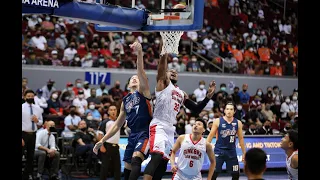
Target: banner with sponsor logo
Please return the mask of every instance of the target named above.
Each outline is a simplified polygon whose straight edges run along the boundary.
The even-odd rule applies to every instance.
[[[280,146],[281,136],[253,136],[255,137],[246,136],[244,139],[246,148],[247,150],[254,147],[258,148],[262,148],[267,154],[267,168],[282,168],[286,167],[286,156],[283,149],[282,150]],[[123,159],[125,148],[127,144],[128,143],[127,138],[120,138],[119,147],[120,145],[120,152],[121,160]],[[238,139],[237,142],[237,151],[239,163],[241,170],[243,167],[243,163],[241,162],[242,158],[242,152],[239,143]],[[203,162],[202,170],[208,170],[210,165],[210,162],[207,156],[208,155],[205,155],[204,164]],[[151,156],[149,156],[149,158],[143,161],[141,168],[141,172],[143,172],[146,166],[150,160]],[[170,161],[167,167],[167,171],[171,171]],[[213,148],[216,141],[215,137],[212,141]],[[122,160],[121,164],[122,168],[122,173],[124,168],[124,163]],[[222,169],[226,169],[226,165],[224,164]],[[179,152],[177,152],[176,157],[177,158]]]

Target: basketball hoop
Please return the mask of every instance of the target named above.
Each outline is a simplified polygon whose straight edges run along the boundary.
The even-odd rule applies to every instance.
[[[163,32],[160,32],[160,34],[162,38],[163,43],[162,45],[162,49],[160,55],[163,55],[167,53],[170,54],[179,54],[178,47],[179,47],[179,43],[180,39],[184,32],[182,31],[167,31]]]

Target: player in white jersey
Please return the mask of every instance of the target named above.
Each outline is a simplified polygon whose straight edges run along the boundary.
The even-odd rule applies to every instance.
[[[153,118],[150,124],[149,131],[150,136],[149,138],[151,159],[145,169],[144,174],[144,180],[156,180],[161,179],[164,174],[166,170],[168,161],[170,158],[170,153],[174,143],[174,136],[175,128],[174,123],[176,120],[176,116],[178,113],[182,104],[183,104],[189,109],[196,113],[200,113],[207,104],[212,97],[214,93],[215,87],[215,83],[216,82],[212,81],[209,86],[208,93],[205,99],[200,102],[196,103],[188,98],[188,95],[178,87],[176,85],[178,79],[178,75],[177,71],[173,69],[167,70],[167,60],[168,54],[164,54],[160,59],[158,67],[157,82],[155,91],[156,99],[156,103],[154,109]]]
[[[203,165],[205,154],[207,154],[209,158],[210,162],[208,177],[212,177],[216,165],[215,160],[215,156],[211,144],[205,141],[207,140],[201,136],[206,131],[206,124],[204,120],[200,118],[198,118],[193,126],[192,130],[192,134],[180,135],[176,141],[172,150],[170,161],[171,163],[171,169],[174,174],[172,178],[174,180],[202,180],[201,171]],[[177,165],[175,165],[175,153],[180,149],[179,155],[177,159]]]
[[[287,156],[286,163],[287,172],[290,180],[298,180],[298,131],[294,130],[288,130],[286,135],[281,139],[281,148],[284,149]]]

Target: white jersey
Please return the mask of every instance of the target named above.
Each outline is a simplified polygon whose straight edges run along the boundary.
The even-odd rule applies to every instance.
[[[184,99],[184,94],[182,90],[175,86],[170,82],[168,86],[164,89],[161,91],[155,91],[156,101],[153,114],[153,119],[150,124],[151,125],[156,124],[160,124],[166,126],[171,126],[176,123],[176,117],[179,111],[180,111],[180,107],[183,103]]]
[[[203,165],[204,159],[204,157],[206,153],[206,140],[205,138],[201,138],[198,142],[193,142],[191,136],[191,134],[186,134],[182,143],[181,142],[181,147],[178,158],[177,163],[177,165],[179,172],[183,173],[183,175],[188,176],[191,178],[191,176],[196,176],[201,175],[201,170]]]
[[[295,151],[295,153],[294,151],[290,157],[287,157],[286,164],[287,174],[288,172],[289,178],[291,180],[298,180],[298,168],[296,169],[292,168],[291,165],[291,161],[292,157],[296,154],[298,154],[298,151]]]

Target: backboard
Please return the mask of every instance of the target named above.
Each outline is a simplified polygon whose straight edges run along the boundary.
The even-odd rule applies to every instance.
[[[116,26],[109,25],[97,24],[95,26],[96,31],[102,32],[106,32],[110,31],[114,32],[121,31],[121,32],[126,31],[132,31],[136,32],[141,31],[193,31],[202,29],[203,23],[204,0],[186,0],[185,4],[186,8],[185,9],[173,10],[170,6],[169,0],[160,0],[161,4],[157,4],[151,11],[147,13],[146,24],[139,28],[133,27],[127,28],[123,28]],[[136,7],[137,5],[135,1],[136,0],[132,0],[132,7]],[[117,18],[118,14],[114,14],[114,18]],[[125,22],[126,24],[130,24],[130,22]],[[130,21],[133,23],[132,18]]]

